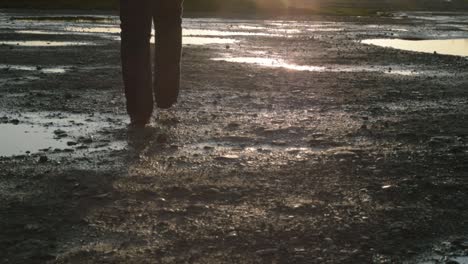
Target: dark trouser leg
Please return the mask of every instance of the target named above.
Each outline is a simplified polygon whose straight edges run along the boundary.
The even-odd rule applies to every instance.
[[[183,0],[156,0],[154,10],[154,18],[156,42],[155,45],[155,76],[154,85],[155,99],[159,108],[168,108],[176,102],[179,93],[180,79],[180,67],[182,44],[182,8]]]
[[[150,41],[152,21],[151,0],[120,0],[121,36],[121,54],[123,78],[124,82],[128,113],[134,122],[143,122],[149,119],[153,110],[152,83],[150,51]]]

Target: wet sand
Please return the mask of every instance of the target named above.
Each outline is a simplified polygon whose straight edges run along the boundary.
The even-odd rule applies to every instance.
[[[154,114],[151,127],[143,131],[128,131],[123,97],[119,53],[118,21],[115,16],[87,14],[59,15],[65,19],[35,19],[32,13],[4,11],[0,13],[0,102],[0,254],[1,263],[443,263],[441,259],[466,261],[468,225],[468,115],[468,61],[466,57],[390,49],[361,43],[369,39],[467,39],[468,32],[465,15],[434,18],[423,12],[392,17],[312,17],[310,21],[190,18],[185,20],[182,87],[180,103],[169,111],[159,111]]]

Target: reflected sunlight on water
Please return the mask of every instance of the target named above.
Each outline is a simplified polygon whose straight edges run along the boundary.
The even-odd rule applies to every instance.
[[[274,36],[274,34],[259,32],[251,32],[231,31],[213,30],[199,29],[184,29],[183,31],[183,35],[186,36]]]
[[[369,39],[367,40],[363,40],[362,43],[398,49],[402,50],[420,52],[429,53],[433,53],[435,52],[439,54],[461,56],[468,56],[468,39],[452,39],[430,40],[414,40],[392,39]]]
[[[53,130],[45,127],[20,124],[16,125],[10,124],[0,124],[0,129],[2,132],[2,138],[0,152],[0,156],[6,156],[23,154],[27,151],[36,152],[41,149],[52,148],[66,148],[67,146],[66,141],[54,139]]]
[[[318,72],[338,72],[336,73],[345,72],[373,72],[387,74],[397,75],[412,76],[422,74],[423,72],[410,69],[392,69],[391,67],[385,66],[372,67],[366,66],[355,66],[339,65],[327,66],[299,65],[287,62],[281,59],[274,58],[254,57],[226,57],[222,58],[212,58],[212,60],[217,61],[222,61],[236,63],[250,64],[263,67],[276,68],[281,68],[289,70],[297,71]]]
[[[30,41],[0,41],[0,45],[18,46],[29,47],[51,47],[70,46],[92,46],[97,44],[90,42],[82,42],[60,41],[48,41],[32,40]]]
[[[67,31],[75,32],[94,33],[109,33],[120,34],[120,30],[121,31],[119,27],[86,27],[84,26],[80,27],[76,26],[72,26],[70,27],[65,27],[64,30]]]
[[[45,73],[49,73],[62,74],[66,72],[68,70],[64,67],[50,67],[44,68],[36,66],[18,65],[14,65],[0,64],[0,70],[9,70],[28,71],[39,71]]]
[[[221,30],[197,29],[183,29],[183,35],[186,36],[247,36],[274,36],[275,34],[260,32],[233,31]],[[64,30],[70,32],[95,33],[103,33],[120,34],[121,30],[119,27],[87,27],[72,26],[68,27],[65,27]],[[18,33],[25,33],[40,34],[39,32],[48,33],[44,31],[22,31]]]
[[[52,112],[39,112],[35,113],[25,113],[9,115],[5,113],[0,113],[0,129],[1,133],[0,148],[0,157],[5,157],[17,155],[23,155],[27,153],[34,153],[68,149],[91,151],[98,151],[104,148],[116,150],[125,148],[126,143],[118,140],[113,142],[99,141],[96,137],[92,140],[86,143],[80,140],[81,137],[87,139],[91,138],[111,125],[123,126],[123,119],[119,117],[111,119],[107,116],[103,115],[97,116],[92,115],[56,113]]]
[[[237,40],[228,38],[224,38],[206,37],[184,37],[183,40],[183,44],[186,45],[199,45],[218,44],[233,44],[238,42]],[[154,43],[154,38],[152,38],[152,43]]]
[[[218,61],[222,61],[240,63],[252,64],[262,66],[274,68],[282,68],[299,71],[325,71],[326,69],[325,67],[315,66],[301,65],[291,64],[284,61],[280,59],[265,58],[251,57],[229,57],[227,58],[214,58],[211,60]]]
[[[29,34],[46,35],[59,35],[70,34],[67,32],[57,31],[53,31],[35,30],[17,30],[16,33],[21,34]]]

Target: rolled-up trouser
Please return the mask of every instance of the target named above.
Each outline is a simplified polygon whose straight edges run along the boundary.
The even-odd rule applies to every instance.
[[[153,109],[153,97],[156,103],[159,108],[170,108],[177,100],[180,83],[180,66],[182,43],[182,8],[183,0],[120,0],[121,36],[121,49],[122,69],[128,113],[133,120],[146,120],[151,116]],[[155,59],[154,64],[155,76],[153,81],[151,71],[150,44],[152,21],[155,26]]]

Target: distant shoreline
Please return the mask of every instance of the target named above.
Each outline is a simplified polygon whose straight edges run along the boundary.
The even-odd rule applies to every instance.
[[[449,1],[437,0],[430,1],[424,0],[395,0],[391,5],[384,1],[379,2],[378,0],[348,1],[346,0],[318,1],[318,6],[314,7],[300,8],[294,7],[282,8],[277,4],[267,8],[257,6],[254,0],[185,0],[184,7],[186,13],[207,16],[259,16],[263,17],[280,16],[304,16],[315,15],[338,16],[365,16],[384,15],[399,11],[463,11],[468,12],[468,0],[453,0]],[[118,0],[58,0],[54,1],[46,0],[0,0],[0,9],[18,9],[55,10],[75,10],[80,11],[91,10],[97,12],[114,12],[118,11]],[[272,0],[272,3],[281,1]]]

